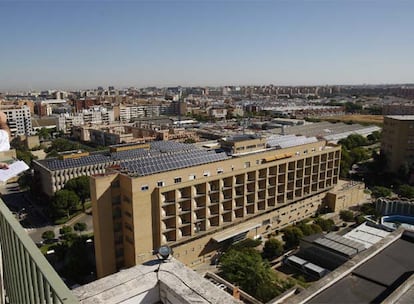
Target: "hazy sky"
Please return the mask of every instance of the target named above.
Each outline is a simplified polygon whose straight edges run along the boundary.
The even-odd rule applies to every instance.
[[[220,85],[239,84],[311,85],[320,84],[414,83],[414,1],[348,1],[344,0],[308,1],[253,1],[219,0],[155,1],[15,1],[0,0],[0,90],[21,89],[72,88],[82,88],[113,85],[118,86]]]

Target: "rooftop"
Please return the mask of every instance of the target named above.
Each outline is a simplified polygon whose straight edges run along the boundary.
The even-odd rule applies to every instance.
[[[309,137],[315,136],[313,137],[323,138],[329,141],[337,141],[341,139],[346,137],[351,134],[357,134],[366,135],[371,133],[375,131],[379,131],[382,129],[377,126],[365,126],[357,124],[352,124],[324,122],[320,122],[316,123],[288,127],[284,129],[285,134],[298,134]]]
[[[400,298],[402,296],[406,297],[413,294],[413,285],[414,261],[412,257],[414,253],[414,234],[410,232],[399,230],[387,235],[376,244],[356,256],[297,296],[290,298],[286,303],[379,303],[392,297]],[[405,284],[407,287],[402,289],[397,287]]]
[[[73,290],[74,294],[79,300],[81,304],[122,303],[180,303],[184,304],[197,303],[218,303],[216,304],[227,303],[232,304],[241,303],[226,292],[188,268],[178,261],[172,258],[166,262],[156,260],[146,265],[140,265],[132,267]]]
[[[191,144],[187,144],[170,141],[154,141],[149,144],[149,149],[143,148],[134,149],[115,152],[100,152],[76,158],[60,159],[52,158],[34,161],[52,171],[70,169],[93,165],[102,165],[100,169],[104,169],[110,166],[118,165],[122,172],[135,176],[144,176],[162,172],[200,165],[230,159],[231,157],[221,150],[207,149]],[[308,138],[301,136],[287,135],[289,136],[272,136],[267,139],[267,149],[281,149],[311,143],[317,142],[317,138]],[[247,139],[246,135],[242,135],[236,139],[240,141]],[[256,138],[250,136],[248,138]]]
[[[397,120],[404,120],[408,121],[410,120],[414,120],[414,115],[388,115],[390,116],[386,116],[384,117],[389,118]]]

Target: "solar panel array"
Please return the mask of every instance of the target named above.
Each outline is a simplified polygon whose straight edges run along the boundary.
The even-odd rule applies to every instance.
[[[124,161],[120,164],[122,170],[126,170],[129,174],[141,176],[149,175],[157,173],[189,167],[224,160],[229,158],[226,153],[222,152],[218,153],[214,151],[201,150],[197,149],[191,149],[193,150],[173,153],[169,152],[160,154],[155,156],[153,155],[134,160]]]
[[[226,153],[213,150],[206,150],[198,148],[194,145],[168,141],[158,141],[150,143],[150,149],[143,148],[110,153],[99,153],[78,158],[58,159],[45,159],[38,162],[53,171],[93,165],[93,166],[101,164],[107,166],[115,164],[120,164],[121,170],[126,170],[129,174],[134,175],[142,176],[188,167],[224,160],[229,158]]]
[[[305,144],[317,142],[318,141],[316,137],[297,136],[295,135],[283,135],[281,136],[271,136],[267,138],[267,146],[281,149],[282,148],[286,148]]]
[[[41,163],[52,171],[57,170],[62,170],[71,168],[80,167],[99,164],[100,163],[106,163],[112,161],[107,155],[101,154],[95,154],[93,155],[85,156],[78,158],[70,158],[62,160],[60,159],[46,159],[38,162]]]

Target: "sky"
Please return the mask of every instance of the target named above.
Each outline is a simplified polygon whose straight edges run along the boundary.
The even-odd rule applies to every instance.
[[[266,85],[314,85],[414,83],[414,1],[353,1],[349,0],[301,1],[240,0],[126,1],[119,0],[39,1],[0,0],[0,90],[81,89],[113,85],[117,87],[176,86]]]

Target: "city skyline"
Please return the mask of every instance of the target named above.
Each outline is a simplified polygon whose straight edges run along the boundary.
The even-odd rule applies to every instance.
[[[112,85],[117,87],[176,86],[206,86],[270,84],[279,85],[318,85],[412,83],[412,71],[414,63],[410,56],[414,48],[414,43],[408,38],[414,25],[413,12],[414,4],[403,1],[388,3],[384,1],[359,2],[353,1],[344,2],[266,1],[163,1],[149,2],[143,1],[99,2],[61,1],[57,2],[41,1],[0,2],[0,10],[4,13],[0,23],[0,34],[5,42],[0,49],[0,90],[11,90],[89,88]]]

